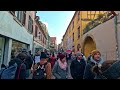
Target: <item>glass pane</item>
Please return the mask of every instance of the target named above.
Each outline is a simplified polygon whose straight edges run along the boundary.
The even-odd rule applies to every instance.
[[[1,65],[3,61],[3,57],[4,49],[5,38],[0,37],[0,65]]]
[[[14,58],[17,53],[19,53],[19,50],[23,48],[26,48],[27,50],[27,44],[26,44],[16,41],[13,40],[12,42],[12,46],[11,59]]]

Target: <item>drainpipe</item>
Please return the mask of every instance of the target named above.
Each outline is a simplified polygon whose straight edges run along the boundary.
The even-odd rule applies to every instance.
[[[117,23],[118,19],[117,14],[114,18],[115,29],[115,33],[116,43],[116,52],[117,60],[119,60],[119,51],[118,38],[118,32]]]

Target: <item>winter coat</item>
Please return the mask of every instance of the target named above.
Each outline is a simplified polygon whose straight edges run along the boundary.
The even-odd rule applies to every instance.
[[[89,55],[87,59],[87,62],[88,64],[91,59],[91,55]]]
[[[51,79],[51,64],[49,62],[45,61],[46,60],[41,60],[39,63],[35,64],[34,69],[35,72],[36,70],[37,69],[39,65],[45,65],[44,69],[45,67],[45,76],[46,78],[44,79]],[[47,62],[46,66],[45,64]]]
[[[9,63],[9,65],[11,65],[15,63],[17,64],[17,70],[16,70],[15,79],[17,79],[18,76],[18,74],[20,67],[21,66],[20,75],[19,75],[19,79],[25,79],[26,78],[26,66],[23,61],[17,58],[16,58],[10,61]],[[22,66],[21,65],[22,65]]]
[[[68,66],[66,70],[61,69],[59,65],[58,61],[56,61],[54,66],[53,67],[52,73],[55,77],[57,79],[67,79],[68,73]]]
[[[21,52],[25,54],[26,54],[27,57],[26,58],[24,64],[25,62],[26,68],[27,69],[31,69],[33,63],[33,59],[31,55],[30,54],[26,52]],[[17,58],[19,58],[17,54],[16,57]]]
[[[33,60],[32,55],[31,57],[28,53],[25,61],[26,69],[31,69],[33,62]]]
[[[120,60],[116,60],[118,61],[114,62],[111,66],[101,73],[100,72],[97,74],[96,75],[96,79],[100,78],[101,79],[116,79],[120,78]],[[99,74],[99,75],[98,76],[98,74]]]
[[[76,56],[71,56],[71,61],[76,60]]]
[[[89,64],[88,62],[85,68],[84,77],[84,79],[94,79],[95,77],[95,75],[92,71],[92,67],[97,64],[102,64],[103,62],[103,60],[101,58],[99,62],[97,62],[94,60],[93,59],[91,56],[91,61],[90,59]]]
[[[70,68],[71,74],[71,75],[73,78],[74,79],[83,79],[84,72],[86,64],[85,60],[83,59],[81,60],[80,61],[80,62],[77,60],[72,61]]]

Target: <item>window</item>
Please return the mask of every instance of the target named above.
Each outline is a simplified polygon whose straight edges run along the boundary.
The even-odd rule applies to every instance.
[[[39,27],[35,26],[35,37],[37,37],[37,32],[38,28]]]
[[[3,61],[4,57],[3,59],[4,55],[4,50],[5,42],[5,38],[1,37],[0,38],[0,65],[2,64],[4,60]],[[1,68],[2,67],[0,67],[0,68]]]
[[[33,31],[33,21],[31,17],[29,15],[28,27],[28,29],[30,32],[31,34]]]
[[[73,20],[72,30],[74,27],[74,22]]]
[[[77,50],[78,52],[81,47],[79,43],[77,46]]]
[[[41,35],[41,42],[42,40],[42,33]]]
[[[23,48],[27,49],[28,47],[28,45],[24,43],[18,41],[12,40],[12,45],[11,56],[12,60],[15,56],[16,54],[17,53]]]
[[[39,38],[40,40],[40,35],[41,33],[39,31]]]
[[[25,25],[26,15],[26,11],[10,11],[13,12],[19,21],[24,25]]]
[[[26,17],[26,11],[23,11],[23,13],[22,24],[25,25]]]
[[[74,32],[73,34],[73,42],[74,40]]]
[[[80,37],[80,25],[78,28],[78,40]]]
[[[78,22],[80,19],[80,11],[78,11]]]
[[[22,21],[22,11],[17,11],[16,10],[15,15],[20,22]]]

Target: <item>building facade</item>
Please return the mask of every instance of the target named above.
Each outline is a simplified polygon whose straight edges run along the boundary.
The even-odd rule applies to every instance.
[[[95,24],[92,26],[94,27],[90,29],[85,31],[82,38],[83,40],[82,39],[83,43],[82,42],[83,46],[82,44],[83,48],[83,52],[84,52],[86,56],[88,56],[90,52],[94,49],[98,49],[101,53],[104,60],[116,60],[117,58],[117,54],[119,59],[120,57],[120,52],[119,54],[120,50],[119,48],[120,46],[119,38],[120,34],[119,36],[120,33],[119,16],[120,18],[119,14],[117,15],[112,11],[108,11],[106,12],[105,12],[101,18],[97,18],[95,22],[94,20],[94,22],[99,23],[96,21],[101,21],[102,22],[97,25],[98,26],[94,26]],[[117,16],[117,21],[115,21],[115,17]],[[118,51],[117,49],[118,47]]]
[[[34,36],[34,45],[33,49],[34,53],[34,55],[37,50],[44,51],[46,49],[46,45],[47,37],[46,37],[44,29],[43,24],[39,19],[39,16],[36,16],[35,21],[33,34]]]
[[[56,52],[57,50],[57,42],[56,37],[50,37],[50,44],[51,42],[50,47],[50,51],[52,52]]]
[[[2,64],[2,63],[6,65],[8,64],[8,63],[11,59],[18,51],[21,48],[25,48],[29,50],[32,50],[33,36],[30,32],[30,31],[25,27],[29,25],[25,22],[28,22],[27,17],[27,12],[25,11],[0,11],[0,64]]]
[[[100,15],[106,11],[76,11],[74,14],[72,19],[69,24],[65,33],[63,37],[63,44],[64,50],[71,49],[72,49],[72,51],[76,53],[78,51],[82,51],[80,52],[84,51],[82,49],[82,38],[84,29],[89,22],[97,18],[98,16],[99,15]]]

